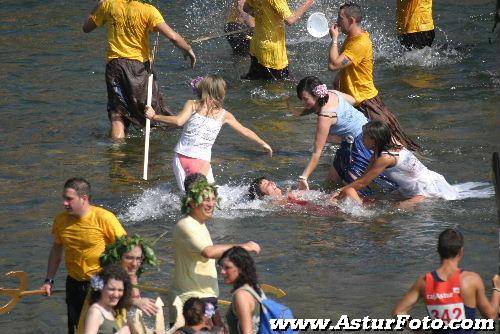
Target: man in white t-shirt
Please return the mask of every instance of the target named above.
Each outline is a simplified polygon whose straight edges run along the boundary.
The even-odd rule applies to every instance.
[[[191,297],[197,297],[207,302],[212,303],[216,310],[213,320],[215,325],[224,325],[217,309],[217,300],[219,293],[217,277],[216,262],[226,250],[235,246],[240,246],[250,252],[260,253],[261,248],[258,244],[252,241],[241,244],[226,244],[214,245],[205,223],[212,218],[214,210],[218,203],[217,191],[215,187],[203,179],[186,186],[186,195],[182,203],[182,213],[186,215],[175,225],[173,232],[173,242],[175,266],[173,278],[173,286],[169,298],[169,304],[175,307],[169,307],[170,313],[170,323],[175,322],[175,326],[182,326],[184,322],[181,312],[183,303]]]

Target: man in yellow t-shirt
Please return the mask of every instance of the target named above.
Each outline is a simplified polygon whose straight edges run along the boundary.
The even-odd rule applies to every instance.
[[[92,275],[101,270],[99,257],[104,252],[106,245],[114,243],[116,239],[126,233],[114,214],[102,208],[90,205],[90,185],[86,180],[79,178],[72,178],[65,182],[63,194],[63,203],[66,210],[56,216],[52,229],[54,240],[49,256],[47,274],[42,288],[50,296],[56,273],[64,254],[68,274],[66,281],[66,297],[68,316],[68,333],[75,333],[86,294],[89,282]]]
[[[396,10],[397,14],[397,30],[400,43],[408,49],[421,49],[426,46],[430,47],[435,37],[432,9],[432,0],[397,0],[397,6]]]
[[[257,243],[250,241],[243,244],[224,244],[214,245],[206,225],[207,221],[212,218],[214,210],[218,201],[216,187],[207,183],[205,176],[193,175],[187,178],[185,184],[186,196],[183,200],[182,213],[186,215],[175,225],[173,232],[173,242],[175,266],[173,278],[173,285],[169,297],[170,312],[169,321],[177,327],[184,326],[182,315],[182,306],[186,300],[192,297],[197,297],[212,304],[216,311],[213,321],[216,326],[222,326],[223,324],[220,314],[217,308],[219,292],[215,259],[219,259],[226,250],[235,246],[240,246],[250,252],[260,253],[260,247]]]
[[[148,78],[151,72],[150,59],[151,51],[149,43],[149,32],[158,31],[175,45],[183,51],[185,57],[190,57],[192,68],[195,64],[196,58],[190,45],[166,23],[159,11],[145,0],[100,0],[84,23],[83,32],[88,33],[101,26],[108,24],[108,38],[106,76],[108,99],[107,111],[111,124],[111,138],[124,138],[127,130],[131,123],[139,127],[144,127],[146,122],[144,113],[147,97],[147,86]],[[152,106],[159,114],[172,115],[163,101],[163,97],[155,80],[154,79]]]
[[[340,91],[354,97],[356,101],[355,107],[362,111],[368,119],[382,121],[390,127],[393,138],[410,150],[415,150],[420,147],[404,132],[395,116],[382,101],[374,84],[373,73],[373,48],[369,33],[363,30],[360,25],[362,18],[361,8],[357,4],[350,3],[340,6],[337,21],[330,29],[332,40],[329,52],[329,70],[339,70],[334,85]],[[340,53],[339,51],[338,40],[340,30],[347,36]]]
[[[255,27],[254,34],[251,40],[250,45],[251,65],[248,73],[243,79],[256,80],[260,79],[269,80],[279,80],[288,78],[289,76],[284,24],[291,25],[297,22],[313,4],[315,0],[306,0],[296,11],[292,13],[286,0],[246,0],[243,10],[255,18]]]

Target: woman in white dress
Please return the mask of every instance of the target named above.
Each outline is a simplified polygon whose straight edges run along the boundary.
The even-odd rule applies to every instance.
[[[363,203],[358,191],[368,185],[377,177],[384,172],[388,179],[399,185],[398,192],[407,199],[398,205],[402,208],[409,207],[429,197],[436,197],[448,200],[453,200],[458,198],[458,191],[446,181],[442,175],[428,169],[424,166],[412,152],[401,146],[393,143],[390,130],[385,124],[379,121],[373,121],[363,125],[363,141],[365,146],[374,151],[371,162],[366,172],[359,178],[355,181],[345,186],[333,194],[332,198],[350,197],[360,203]]]

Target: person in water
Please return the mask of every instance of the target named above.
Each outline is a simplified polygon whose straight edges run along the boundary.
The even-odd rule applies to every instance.
[[[363,202],[358,192],[367,186],[377,177],[384,172],[389,180],[395,182],[399,186],[397,190],[406,200],[398,204],[402,208],[409,207],[429,197],[436,197],[448,200],[455,200],[458,196],[458,192],[453,186],[449,185],[443,176],[426,168],[412,152],[400,145],[394,144],[388,125],[379,121],[373,121],[363,125],[363,140],[366,147],[374,152],[372,158],[370,165],[364,175],[360,177],[353,182],[343,187],[333,194],[332,198],[350,197],[360,203]]]
[[[305,108],[300,115],[305,115],[313,113],[317,115],[316,130],[313,152],[309,161],[299,178],[299,189],[309,189],[308,179],[318,165],[325,145],[327,141],[340,143],[340,147],[336,152],[329,173],[329,180],[339,184],[351,183],[363,174],[368,166],[373,153],[363,145],[362,126],[369,121],[362,112],[353,107],[355,100],[352,96],[333,90],[328,90],[327,86],[317,77],[309,76],[301,79],[297,86],[297,96],[302,102]],[[392,190],[398,186],[388,181],[384,174],[374,180],[382,188]]]
[[[232,113],[224,109],[223,104],[226,94],[227,85],[223,78],[217,75],[210,75],[204,78],[199,78],[199,82],[192,84],[198,96],[198,100],[188,100],[179,114],[174,116],[157,115],[152,107],[146,109],[146,117],[154,121],[184,126],[182,134],[174,150],[175,154],[173,162],[174,173],[180,190],[184,191],[184,180],[186,176],[198,172],[206,175],[209,183],[215,183],[210,162],[211,162],[212,147],[223,125],[228,124],[237,132],[244,137],[256,143],[272,156],[272,148],[255,133],[241,124]]]
[[[498,315],[500,299],[500,275],[494,275],[493,280],[492,296],[490,300],[486,297],[484,284],[479,274],[471,271],[466,271],[460,268],[460,263],[464,255],[464,239],[461,233],[456,229],[448,228],[439,234],[437,249],[440,258],[441,264],[438,268],[418,278],[410,289],[396,306],[392,312],[395,316],[408,314],[419,300],[424,300],[429,316],[433,319],[440,319],[447,323],[451,320],[475,319],[477,309],[484,318],[497,319]],[[439,333],[475,333],[475,330],[450,330],[448,331],[439,331]]]

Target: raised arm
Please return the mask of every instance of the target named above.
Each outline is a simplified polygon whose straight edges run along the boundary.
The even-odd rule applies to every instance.
[[[101,5],[103,1],[104,0],[100,0],[92,10],[90,14],[86,19],[83,24],[82,29],[84,33],[89,33],[93,31],[93,30],[97,28],[97,26],[92,17]]]
[[[63,257],[63,245],[58,243],[54,242],[50,252],[48,261],[46,278],[53,280],[56,274]],[[44,283],[41,289],[46,291],[47,295],[50,296],[52,291],[52,283],[48,282]]]
[[[272,156],[273,151],[271,147],[263,140],[256,134],[251,130],[242,125],[230,112],[226,112],[224,118],[224,122],[228,124],[237,132],[241,135],[255,142],[268,151],[269,156]]]
[[[194,68],[196,61],[196,57],[190,45],[186,42],[184,38],[171,28],[166,22],[162,22],[155,27],[157,31],[158,31],[164,36],[170,40],[174,45],[183,51],[185,57],[189,57],[191,62],[191,67]]]
[[[215,259],[219,259],[225,251],[233,247],[238,246],[242,247],[249,252],[253,252],[259,254],[261,250],[260,246],[256,242],[250,241],[242,244],[221,244],[209,246],[205,247],[201,253],[201,255],[207,258]]]
[[[330,46],[329,55],[328,69],[332,71],[341,69],[351,65],[352,63],[348,57],[343,54],[339,54],[338,38],[339,34],[339,29],[336,23],[330,27],[330,35],[332,39],[332,42]]]
[[[292,25],[296,23],[309,9],[314,3],[314,0],[306,0],[296,11],[292,13],[293,14],[285,19],[285,23],[288,25]]]
[[[193,113],[195,109],[195,100],[188,100],[179,114],[171,116],[163,115],[157,115],[154,110],[151,106],[146,107],[145,115],[148,119],[164,123],[176,125],[182,127],[189,119]]]
[[[308,183],[308,179],[318,165],[322,152],[327,140],[329,134],[329,130],[332,125],[336,123],[337,119],[329,117],[323,116],[318,116],[317,120],[316,129],[315,141],[314,148],[313,152],[307,166],[299,177],[299,189],[309,189]]]
[[[409,314],[410,311],[418,301],[421,297],[422,291],[425,291],[425,280],[423,277],[419,277],[410,289],[405,295],[399,302],[393,310],[392,314],[396,316],[399,315],[404,315]]]
[[[492,292],[491,300],[488,300],[485,293],[485,289],[484,284],[480,276],[474,273],[470,273],[474,275],[472,278],[476,287],[476,295],[477,307],[480,313],[486,318],[493,319],[497,319],[499,310],[500,296],[500,291],[494,289]],[[493,287],[499,289],[500,287],[500,276],[496,275],[493,278]]]

